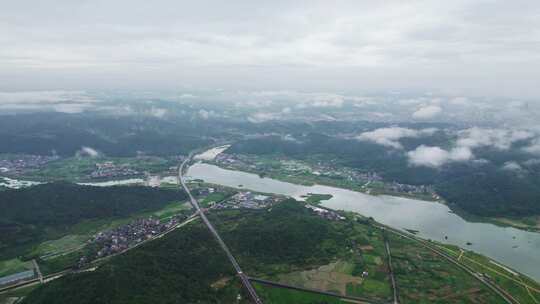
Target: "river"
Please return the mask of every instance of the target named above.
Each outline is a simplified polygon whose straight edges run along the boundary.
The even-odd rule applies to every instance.
[[[479,223],[469,222],[451,212],[445,204],[390,196],[374,196],[354,191],[334,187],[318,185],[310,186],[303,186],[267,178],[261,178],[257,175],[244,172],[223,169],[217,166],[203,163],[197,163],[190,167],[187,174],[190,178],[202,179],[207,182],[231,187],[248,189],[261,192],[280,194],[289,196],[299,199],[308,193],[329,194],[333,196],[330,200],[324,201],[322,205],[331,209],[353,211],[368,217],[372,217],[379,222],[398,229],[411,229],[419,231],[417,235],[425,239],[430,239],[459,246],[485,255],[501,263],[528,275],[536,280],[540,280],[540,233],[529,232],[509,227],[502,227],[487,223]],[[473,244],[466,245],[468,241]]]

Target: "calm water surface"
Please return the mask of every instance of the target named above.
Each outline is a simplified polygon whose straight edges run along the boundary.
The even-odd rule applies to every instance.
[[[366,216],[370,216],[379,222],[398,229],[412,229],[420,231],[417,236],[457,245],[481,253],[534,278],[540,281],[540,233],[528,232],[509,227],[500,227],[492,224],[468,222],[450,211],[448,207],[440,203],[388,196],[374,196],[344,189],[320,185],[310,186],[297,185],[268,178],[261,178],[257,175],[243,172],[223,169],[211,164],[197,163],[189,168],[188,177],[202,179],[207,182],[238,188],[240,184],[244,188],[256,191],[286,195],[299,199],[308,193],[330,194],[334,196],[329,201],[324,201],[323,206],[334,209],[354,211]],[[473,245],[467,246],[467,242]]]

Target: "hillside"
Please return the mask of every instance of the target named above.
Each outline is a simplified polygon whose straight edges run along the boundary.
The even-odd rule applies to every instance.
[[[45,240],[59,238],[65,235],[79,224],[97,220],[112,220],[128,216],[132,214],[160,209],[172,201],[184,200],[186,195],[182,191],[158,189],[140,186],[130,186],[100,187],[84,186],[62,182],[57,183],[50,183],[17,190],[0,191],[0,255],[0,259],[9,258],[23,254],[34,245]]]

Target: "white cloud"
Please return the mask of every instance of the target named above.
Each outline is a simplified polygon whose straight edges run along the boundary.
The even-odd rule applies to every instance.
[[[152,107],[150,111],[150,115],[159,118],[163,118],[168,112],[168,110],[163,108]]]
[[[95,102],[96,100],[83,91],[18,91],[14,92],[0,92],[0,103],[2,104],[39,103],[49,103],[51,104],[68,102],[89,103]]]
[[[344,102],[344,96],[335,95],[333,96],[320,96],[316,98],[315,99],[312,105],[315,107],[342,107]]]
[[[491,146],[501,150],[508,150],[515,142],[532,138],[535,135],[531,132],[522,130],[491,129],[486,129],[475,127],[459,132],[459,137],[457,141],[457,145],[473,149],[478,147]]]
[[[0,69],[5,86],[47,84],[109,85],[113,87],[123,84],[132,85],[152,83],[170,87],[185,83],[187,87],[204,84],[230,85],[260,87],[262,82],[274,88],[329,85],[339,88],[377,89],[381,87],[443,87],[451,89],[469,86],[489,94],[493,91],[538,94],[537,82],[540,48],[537,42],[540,25],[538,14],[540,5],[532,0],[517,6],[513,1],[381,1],[341,1],[337,4],[326,1],[270,1],[262,4],[249,1],[222,3],[165,1],[159,6],[140,0],[94,1],[90,3],[79,1],[57,0],[54,5],[38,4],[29,9],[28,1],[8,1],[0,11],[0,18],[3,22],[0,28]],[[501,74],[509,75],[504,86],[497,86]]]
[[[407,153],[408,158],[411,165],[416,166],[424,166],[434,168],[438,168],[449,162],[462,161],[466,161],[472,159],[473,155],[470,149],[461,147],[457,148],[447,151],[438,147],[433,147],[429,146],[421,145],[414,150]]]
[[[522,149],[524,150],[524,151],[529,153],[534,154],[540,155],[540,139],[537,139],[533,141],[532,144]]]
[[[522,163],[526,166],[533,166],[540,165],[540,159],[530,159],[524,162]]]
[[[58,104],[55,104],[52,108],[57,112],[74,114],[75,113],[80,113],[87,109],[89,109],[91,106],[87,104],[73,103],[62,103]]]
[[[33,111],[46,110],[67,113],[79,113],[91,108],[95,107],[97,101],[92,97],[83,91],[20,91],[18,92],[0,92],[0,109],[11,110]]]
[[[509,162],[505,162],[502,168],[504,170],[516,172],[522,172],[523,170],[522,166],[516,162],[514,161],[507,161]]]
[[[199,97],[197,96],[192,94],[186,93],[182,94],[178,97],[181,99],[194,99]]]
[[[455,146],[449,151],[443,149],[439,147],[434,147],[420,146],[415,150],[407,153],[410,165],[418,166],[439,167],[447,163],[462,161],[474,160],[473,149],[481,147],[494,147],[501,150],[508,150],[515,142],[532,138],[534,135],[532,132],[520,130],[490,129],[484,129],[475,127],[458,132],[458,139]],[[516,168],[514,162],[509,162],[506,169]],[[523,149],[534,151],[534,145]]]
[[[466,97],[456,97],[450,100],[450,104],[463,106],[468,105],[469,105],[470,102],[468,98]]]
[[[277,115],[273,113],[272,113],[261,112],[250,115],[247,120],[253,123],[260,123],[272,120],[278,119],[278,117]]]
[[[440,106],[434,105],[428,105],[420,108],[411,115],[415,119],[429,119],[433,118],[437,116],[442,112],[442,108]]]
[[[200,109],[197,113],[198,117],[204,120],[208,120],[210,118],[219,116],[215,111],[211,110]]]
[[[402,99],[397,101],[398,104],[404,106],[416,105],[423,102],[423,98],[411,98],[407,99]]]
[[[431,128],[419,130],[397,127],[391,127],[389,128],[381,128],[371,131],[360,134],[357,139],[364,141],[369,141],[374,142],[378,144],[390,147],[397,149],[403,148],[401,144],[399,143],[399,139],[409,137],[414,137],[414,138],[422,136],[431,135],[438,130]]]
[[[100,153],[96,150],[90,147],[84,146],[78,151],[78,153],[76,154],[84,156],[89,156],[93,158],[99,156]]]

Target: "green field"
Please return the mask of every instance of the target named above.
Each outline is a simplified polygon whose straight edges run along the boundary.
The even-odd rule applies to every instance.
[[[461,251],[458,247],[449,245],[438,246],[457,259],[462,263],[468,266],[474,270],[485,275],[490,280],[511,294],[516,299],[522,303],[537,303],[540,299],[540,284],[529,278],[510,269],[509,268],[471,251]]]
[[[33,269],[33,265],[32,265],[31,261],[23,261],[18,258],[12,258],[14,259],[0,261],[0,277],[6,276],[15,273]]]
[[[200,201],[200,205],[203,207],[209,207],[211,204],[222,201],[223,200],[231,195],[230,193],[218,192],[214,192],[205,197],[204,199]]]
[[[383,231],[373,225],[371,220],[348,214],[345,221],[309,220],[310,216],[292,205],[285,204],[276,213],[238,210],[213,213],[210,217],[233,252],[237,252],[237,258],[243,267],[250,275],[296,286],[385,301],[389,300],[392,295],[389,278]],[[396,276],[401,295],[402,303],[444,303],[453,302],[476,303],[501,303],[502,300],[469,274],[426,249],[416,242],[389,233]],[[367,272],[368,276],[362,277],[362,272]]]
[[[290,289],[275,287],[255,282],[253,285],[259,296],[265,303],[272,304],[337,304],[350,303],[350,302],[341,300],[340,298],[317,294],[309,292]]]
[[[33,286],[26,287],[3,293],[0,294],[0,304],[10,304],[17,303],[16,300],[27,295],[32,291],[38,287],[40,286],[38,285],[31,285]]]
[[[330,194],[322,194],[308,193],[308,195],[306,199],[306,202],[312,204],[317,205],[321,203],[322,201],[331,199],[333,196]]]
[[[413,241],[388,233],[391,246],[393,260],[393,265],[400,292],[402,303],[479,303],[505,303],[502,299],[489,290],[481,283],[470,275],[434,253],[430,250]]]

